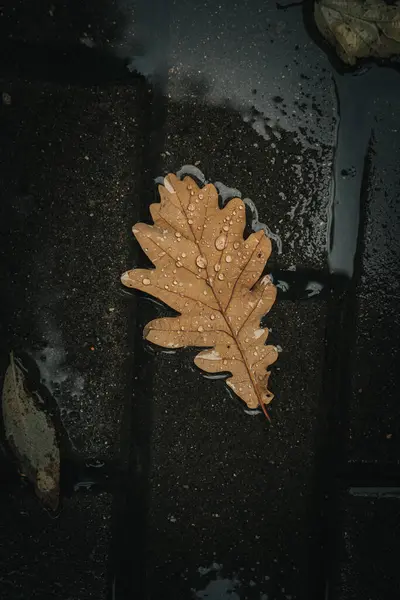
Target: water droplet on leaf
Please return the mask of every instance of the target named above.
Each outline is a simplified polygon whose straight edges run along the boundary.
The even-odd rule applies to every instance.
[[[215,242],[215,247],[216,245],[217,250],[222,250],[225,248],[227,239],[225,235],[222,235],[218,236]]]
[[[198,267],[203,269],[204,268],[207,266],[207,261],[205,257],[201,255],[199,255],[196,259],[196,263]]]

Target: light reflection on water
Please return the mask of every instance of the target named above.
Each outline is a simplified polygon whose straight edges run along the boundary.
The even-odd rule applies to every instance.
[[[203,599],[207,598],[207,600],[240,600],[240,596],[236,592],[240,584],[238,580],[234,580],[223,578],[219,578],[209,582],[207,586],[202,590],[196,591],[196,598]]]
[[[195,591],[195,598],[211,600],[240,600],[240,595],[236,592],[240,591],[241,583],[235,575],[231,578],[221,576],[221,571],[224,565],[214,562],[208,567],[199,567],[198,571],[202,577],[210,574],[215,573],[216,577],[207,583],[207,585],[202,589]]]

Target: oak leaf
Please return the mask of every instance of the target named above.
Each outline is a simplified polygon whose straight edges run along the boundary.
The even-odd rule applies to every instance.
[[[150,210],[154,225],[139,223],[133,227],[133,232],[140,245],[154,265],[156,269],[133,269],[123,274],[121,280],[124,285],[147,293],[157,298],[178,312],[180,316],[155,319],[145,326],[143,335],[146,340],[166,348],[179,348],[187,346],[207,347],[195,357],[194,364],[207,373],[232,373],[226,380],[227,385],[251,408],[261,406],[265,414],[269,418],[264,405],[272,401],[273,395],[268,389],[269,373],[266,369],[278,358],[276,346],[265,345],[269,329],[260,327],[260,320],[271,308],[276,298],[276,289],[268,275],[260,278],[271,252],[271,242],[262,229],[244,239],[246,215],[244,202],[238,198],[231,199],[223,208],[219,208],[218,193],[214,185],[208,184],[200,188],[192,178],[186,177],[182,180],[170,173],[159,187],[160,203],[151,204]]]

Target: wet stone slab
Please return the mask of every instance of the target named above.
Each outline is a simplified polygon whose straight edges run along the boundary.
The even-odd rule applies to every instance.
[[[314,466],[314,436],[320,398],[326,304],[313,299],[303,303],[282,302],[275,305],[267,321],[283,349],[272,375],[272,388],[276,395],[270,410],[273,425],[269,426],[263,415],[251,416],[245,413],[239,401],[231,396],[223,381],[212,381],[202,376],[192,363],[194,350],[181,351],[170,355],[147,349],[139,380],[151,381],[153,401],[150,447],[151,457],[147,543],[148,591],[154,597],[203,597],[209,591],[227,589],[249,598],[270,597],[283,600],[296,596],[298,591],[310,590],[308,576],[309,529],[311,520]],[[156,312],[153,305],[145,300],[140,300],[141,325]]]
[[[106,600],[108,571],[108,556],[111,532],[112,497],[106,493],[95,495],[81,494],[65,499],[63,512],[55,519],[42,509],[37,500],[27,488],[14,489],[10,492],[3,491],[0,497],[2,513],[8,516],[0,522],[0,534],[3,541],[0,550],[0,560],[4,567],[0,579],[0,585],[3,598],[18,600],[29,598],[44,600],[63,598],[70,600]]]
[[[138,122],[143,126],[142,102],[148,102],[148,91],[139,82],[136,89],[111,87],[106,89],[9,82],[2,82],[1,89],[10,96],[10,103],[1,105],[2,139],[1,149],[2,175],[0,228],[2,247],[6,248],[5,267],[1,277],[2,315],[1,344],[3,373],[7,364],[9,351],[26,353],[39,367],[39,378],[55,401],[73,450],[85,457],[96,456],[111,458],[120,454],[120,422],[132,375],[132,345],[128,340],[132,303],[127,305],[120,291],[120,275],[130,262],[130,225],[137,217],[139,203],[134,201],[142,175],[138,171],[138,153],[142,151]]]
[[[223,382],[206,379],[193,365],[194,349],[168,354],[144,344],[137,375],[136,402],[144,408],[149,397],[153,398],[149,419],[149,504],[146,565],[149,594],[155,597],[205,598],[207,593],[241,594],[249,598],[269,597],[286,600],[307,589],[312,594],[307,551],[314,498],[315,436],[322,382],[326,301],[317,294],[305,302],[279,299],[266,319],[266,325],[272,329],[271,340],[283,350],[273,371],[271,387],[276,396],[269,410],[274,425],[270,428],[263,415],[246,415],[239,400],[232,397]],[[258,211],[258,219],[267,225],[274,235],[273,254],[267,266],[273,270],[295,269],[291,274],[303,271],[320,273],[326,262],[326,237],[332,150],[329,146],[305,150],[293,134],[284,134],[269,142],[261,137],[239,112],[229,106],[211,107],[201,102],[185,101],[180,104],[170,101],[165,109],[167,118],[163,143],[161,174],[177,170],[181,165],[190,164],[203,172],[208,181],[221,182],[252,199]],[[141,296],[138,306],[138,331],[152,318],[172,314],[164,307]],[[235,195],[234,191],[218,185],[222,200]],[[306,277],[302,283],[305,288],[309,282]]]
[[[368,187],[365,200],[364,217],[364,229],[362,233],[359,281],[357,288],[357,324],[355,334],[355,350],[352,362],[353,376],[352,380],[353,396],[350,408],[350,460],[397,464],[400,450],[400,436],[398,415],[399,381],[398,373],[400,361],[399,347],[400,327],[399,310],[399,294],[400,224],[399,183],[400,173],[398,157],[397,117],[394,111],[397,96],[386,93],[386,97],[380,99],[379,119],[375,127],[369,162],[370,167]]]
[[[370,490],[371,496],[346,495],[341,498],[340,519],[342,527],[342,538],[338,545],[339,559],[329,589],[329,597],[333,600],[358,600],[363,597],[372,600],[379,600],[390,597],[397,598],[400,593],[400,582],[398,574],[398,558],[400,550],[398,534],[399,490],[394,493],[388,493],[388,497],[378,496],[384,490]],[[358,493],[355,488],[351,494]]]
[[[271,139],[258,133],[252,122],[256,117],[246,118],[242,111],[238,111],[228,104],[214,107],[199,102],[185,101],[180,104],[169,102],[163,156],[164,170],[176,171],[177,167],[187,164],[197,166],[209,182],[219,182],[240,192],[243,198],[250,198],[258,210],[258,220],[267,225],[275,244],[270,264],[278,264],[280,268],[297,267],[323,269],[326,261],[326,240],[328,224],[328,208],[330,200],[330,182],[333,154],[332,147],[320,144],[313,148],[304,146],[296,134],[277,130],[276,135],[271,131]]]
[[[65,0],[55,0],[51,3],[40,0],[34,8],[22,0],[18,0],[11,5],[6,2],[1,13],[0,30],[3,44],[15,40],[22,44],[32,44],[32,51],[36,51],[34,45],[62,45],[66,47],[79,44],[89,49],[104,47],[106,43],[120,36],[127,15],[131,12],[127,7],[125,11],[116,9],[115,5],[108,0],[103,0],[99,3],[88,3],[79,10]],[[30,56],[26,60],[30,62]]]

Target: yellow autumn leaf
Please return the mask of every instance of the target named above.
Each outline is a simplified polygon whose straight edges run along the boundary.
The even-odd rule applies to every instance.
[[[42,399],[37,394],[29,392],[27,376],[21,362],[15,358],[12,351],[10,357],[10,363],[5,373],[2,394],[2,413],[5,437],[18,463],[21,474],[34,484],[37,496],[45,505],[53,510],[57,509],[59,504],[60,464],[60,452],[55,427],[50,415],[46,413]]]
[[[260,320],[270,309],[275,301],[276,289],[268,276],[260,278],[271,251],[271,242],[262,230],[252,234],[245,240],[243,236],[246,222],[245,205],[240,198],[232,198],[221,210],[218,203],[218,193],[214,185],[208,184],[201,188],[189,176],[182,180],[170,173],[159,187],[160,203],[152,204],[149,209],[155,225],[139,223],[133,227],[133,233],[142,248],[154,265],[156,269],[134,269],[123,274],[121,280],[125,286],[143,291],[157,298],[178,312],[180,316],[156,319],[148,323],[144,330],[144,339],[166,348],[179,348],[188,346],[205,347],[195,358],[195,365],[209,373],[231,373],[225,383],[251,408],[261,407],[268,418],[265,407],[274,397],[268,389],[269,367],[278,357],[276,346],[265,345],[269,329],[260,327]]]

